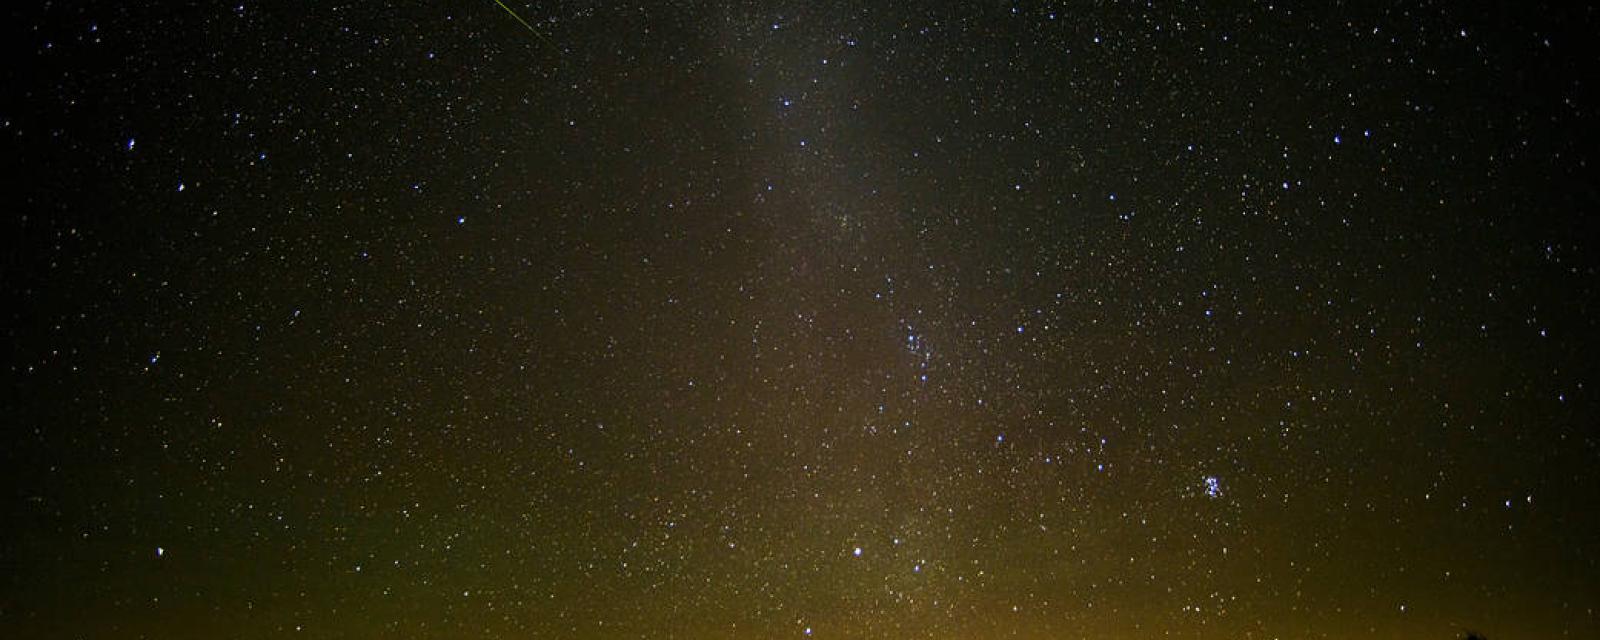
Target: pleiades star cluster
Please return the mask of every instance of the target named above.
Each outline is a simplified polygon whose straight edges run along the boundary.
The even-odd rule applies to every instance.
[[[1539,639],[1600,637],[1600,355],[1596,9],[1579,3],[1335,2],[466,2],[25,3],[6,9],[0,88],[0,156],[4,163],[4,425],[0,448],[0,636],[11,638],[846,638]]]

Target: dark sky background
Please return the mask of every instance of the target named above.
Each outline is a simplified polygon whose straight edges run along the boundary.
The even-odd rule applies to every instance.
[[[4,182],[4,439],[0,441],[0,636],[15,638],[1458,638],[1469,630],[1502,638],[1600,638],[1600,386],[1595,9],[1458,3],[1131,3],[507,2],[532,28],[491,0],[430,3],[35,3],[5,10],[0,127]]]

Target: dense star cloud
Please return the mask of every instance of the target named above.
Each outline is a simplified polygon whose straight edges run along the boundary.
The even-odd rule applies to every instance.
[[[0,553],[0,637],[81,638],[1352,638],[1586,638],[1600,635],[1600,516],[1594,99],[1596,16],[1591,8],[1470,9],[1443,2],[1364,8],[1331,3],[549,3],[47,4],[9,10],[0,127],[6,179],[4,509]]]

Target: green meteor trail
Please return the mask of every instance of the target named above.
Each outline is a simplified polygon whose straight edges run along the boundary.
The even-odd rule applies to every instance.
[[[495,2],[530,32],[537,37],[553,48],[556,48],[555,43],[541,33],[502,0],[494,0]]]

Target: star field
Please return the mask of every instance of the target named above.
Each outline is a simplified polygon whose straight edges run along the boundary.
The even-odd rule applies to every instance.
[[[419,5],[55,3],[7,11],[0,140],[6,175],[4,512],[0,514],[0,636],[24,638],[1462,638],[1600,637],[1600,438],[1594,153],[1597,16],[1592,8],[1244,3],[553,3],[484,1]]]

